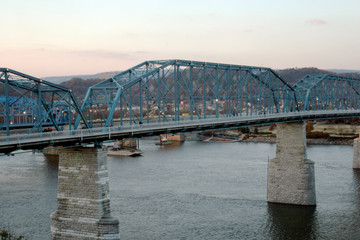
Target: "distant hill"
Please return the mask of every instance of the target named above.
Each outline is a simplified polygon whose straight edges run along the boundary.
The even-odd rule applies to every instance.
[[[95,75],[81,75],[63,76],[59,76],[45,77],[41,78],[43,79],[50,82],[54,83],[59,84],[63,82],[65,82],[75,78],[88,79],[93,79],[98,78],[98,74],[93,74]]]
[[[308,67],[310,68],[293,68],[280,70],[276,70],[277,73],[285,80],[292,85],[294,84],[305,76],[309,74],[329,74],[342,76],[352,78],[360,79],[360,71],[355,71],[353,72],[349,70],[337,70],[337,72],[328,70],[323,70],[316,68]]]
[[[327,71],[333,72],[336,73],[360,73],[360,70],[351,70],[337,69],[328,69]]]
[[[280,70],[276,70],[277,73],[286,81],[292,85],[294,84],[305,76],[309,74],[335,74],[333,73],[328,71],[315,68],[309,68],[311,67],[307,68],[292,68]]]
[[[58,84],[64,82],[68,81],[75,78],[84,79],[106,79],[111,77],[121,72],[119,71],[113,71],[111,72],[107,72],[99,73],[91,75],[77,75],[63,76],[59,76],[43,77],[42,79]]]
[[[344,76],[355,78],[360,78],[360,70],[333,69],[329,69],[323,70],[317,68],[310,67],[306,68],[293,68],[276,70],[278,74],[290,83],[294,83],[299,80],[303,77],[308,74],[338,74]],[[77,75],[61,76],[57,76],[43,77],[42,79],[52,82],[57,84],[69,81],[75,78],[87,80],[88,79],[101,79],[103,80],[111,77],[121,72],[122,71],[112,71],[110,72],[106,72],[89,75]]]
[[[70,79],[64,81],[59,84],[63,86],[72,89],[75,96],[78,102],[82,102],[89,87],[103,80],[113,76],[120,72],[109,72],[107,73],[101,73],[93,75],[83,75],[71,78],[70,76],[56,77],[50,77],[57,81],[61,81],[61,79],[65,79],[70,78]],[[337,70],[337,72],[333,72],[329,70],[323,70],[315,68],[310,67],[308,68],[293,68],[277,70],[276,71],[283,79],[292,85],[308,74],[330,74],[344,76],[353,78],[360,79],[360,71],[356,72],[348,72],[348,70]]]
[[[80,104],[82,102],[89,87],[92,86],[101,81],[103,81],[103,79],[95,78],[93,79],[89,79],[85,80],[81,78],[74,78],[70,80],[60,83],[60,85],[70,89],[72,89],[72,91],[75,97]]]

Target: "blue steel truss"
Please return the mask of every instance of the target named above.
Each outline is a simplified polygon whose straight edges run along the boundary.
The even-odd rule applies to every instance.
[[[0,68],[0,95],[2,99],[0,106],[0,124],[4,125],[6,129],[6,133],[9,137],[11,125],[29,123],[32,128],[27,132],[30,133],[36,130],[42,133],[44,125],[53,125],[57,131],[61,130],[59,124],[66,122],[69,124],[69,129],[73,128],[71,119],[76,115],[81,118],[85,126],[90,128],[79,106],[70,89],[51,83],[35,77],[30,76],[8,68]]]
[[[42,133],[44,125],[53,125],[57,130],[61,130],[60,124],[68,124],[70,130],[77,129],[80,123],[86,128],[90,128],[99,121],[104,123],[104,127],[169,122],[184,120],[200,120],[229,117],[262,116],[279,113],[285,113],[298,111],[349,110],[360,110],[360,80],[331,75],[308,75],[292,86],[287,83],[270,68],[257,67],[182,60],[166,60],[162,61],[147,61],[114,76],[90,87],[80,109],[70,89],[9,69],[0,68],[0,127],[4,125],[8,136],[12,125],[20,123],[25,124],[29,123],[32,128],[29,133],[35,130]],[[90,125],[85,117],[90,120]]]
[[[36,124],[37,113],[38,109],[37,101],[31,98],[25,97],[20,98],[12,96],[8,96],[9,103],[10,129],[15,128],[28,128]],[[57,124],[60,125],[68,124],[70,119],[70,114],[68,110],[66,102],[60,102],[57,107],[57,111],[54,111],[52,114]],[[0,96],[0,129],[6,129],[5,119],[6,119],[6,96]],[[51,126],[51,120],[49,116],[43,120],[43,126]],[[43,116],[47,116],[45,111],[42,108],[43,113],[42,114]],[[49,107],[52,104],[48,102],[46,103]]]
[[[299,105],[300,111],[315,110],[355,110],[360,109],[360,79],[356,79],[332,75],[326,74],[322,75],[308,75],[303,78],[294,84],[293,88],[295,89]]]
[[[54,84],[8,69],[0,69],[0,125],[5,124],[8,136],[0,138],[0,152],[8,153],[17,149],[41,148],[53,144],[97,143],[102,141],[126,138],[153,136],[166,133],[201,131],[273,124],[283,122],[356,117],[360,116],[360,80],[331,75],[308,75],[292,86],[287,83],[270,68],[255,67],[180,60],[168,60],[166,61],[147,61],[90,87],[80,109],[70,90]],[[36,120],[30,132],[36,129],[41,133],[28,135],[21,138],[17,135],[9,136],[11,122],[20,121],[26,122],[26,115],[31,113],[30,119]],[[50,123],[60,131],[59,125],[61,121],[69,123],[69,131],[42,133],[42,125]],[[77,129],[80,123],[88,128],[99,121],[103,121],[104,128]],[[90,126],[84,117],[89,116]],[[66,115],[66,119],[59,119]]]
[[[124,121],[128,121],[132,124],[140,124],[144,123],[178,121],[182,119],[205,119],[209,117],[258,115],[293,111],[297,110],[295,90],[275,72],[269,68],[180,60],[165,60],[163,61],[147,61],[120,73],[89,88],[82,105],[81,110],[89,117],[91,126],[97,120],[105,121],[104,127],[119,125],[123,125]],[[80,124],[80,118],[76,117],[75,128]]]

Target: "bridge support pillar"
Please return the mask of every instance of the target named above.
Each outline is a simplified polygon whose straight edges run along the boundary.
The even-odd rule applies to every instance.
[[[110,212],[109,185],[106,151],[94,148],[73,148],[71,149],[65,149],[60,152],[59,160],[58,181],[58,204],[57,209],[51,216],[51,240],[58,240],[73,239],[80,240],[93,240],[108,239],[115,240],[120,239],[119,234],[119,221],[111,217]]]
[[[130,139],[126,139],[128,140],[124,140],[120,142],[122,148],[129,149],[137,149],[139,147],[138,144],[138,140],[134,139],[136,140]]]
[[[360,169],[360,138],[356,138],[355,140],[354,138],[353,146],[354,150],[353,159],[353,169]]]
[[[316,205],[315,181],[314,162],[307,159],[306,156],[306,146],[305,123],[283,123],[277,125],[276,150],[276,157],[268,162],[268,178],[267,201],[269,202],[286,204],[305,205]]]

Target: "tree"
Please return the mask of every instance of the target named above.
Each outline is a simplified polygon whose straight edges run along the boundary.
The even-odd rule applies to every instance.
[[[18,237],[15,236],[6,230],[4,228],[0,233],[1,240],[20,240],[25,238],[21,235]]]
[[[312,121],[308,121],[306,125],[306,133],[310,133],[313,129],[314,131],[314,127]]]

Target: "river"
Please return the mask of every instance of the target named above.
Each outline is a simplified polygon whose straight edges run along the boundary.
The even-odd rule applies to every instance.
[[[317,203],[317,207],[302,207],[286,205],[270,204],[266,203],[266,188],[267,160],[275,156],[275,145],[262,143],[205,143],[194,141],[188,141],[176,146],[156,146],[154,140],[142,140],[139,145],[145,155],[135,158],[108,158],[111,206],[112,216],[120,220],[120,235],[122,240],[127,239],[348,239],[360,239],[360,172],[352,169],[353,148],[349,146],[309,146],[307,150],[308,158],[315,162],[315,170]],[[11,156],[0,156],[0,227],[4,227],[18,234],[23,234],[29,239],[49,239],[50,231],[50,215],[56,208],[57,180],[57,165],[46,160],[41,153],[28,152]]]

